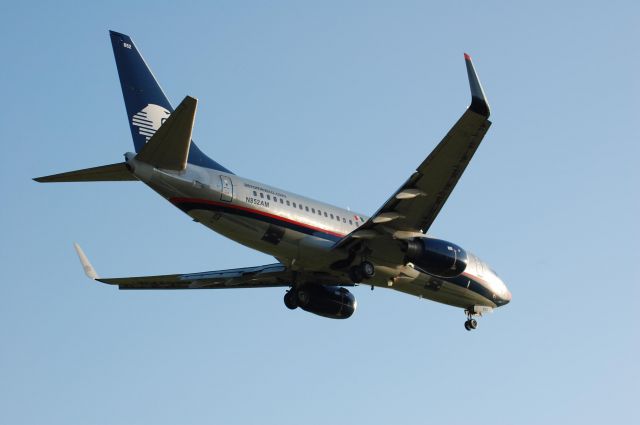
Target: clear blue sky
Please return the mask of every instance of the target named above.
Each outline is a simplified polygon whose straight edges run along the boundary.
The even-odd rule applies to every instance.
[[[63,2],[9,2],[0,8],[2,45],[0,132],[4,154],[0,174],[2,192],[0,262],[0,423],[5,424],[417,424],[456,424],[632,424],[640,420],[637,402],[640,381],[639,282],[638,128],[640,11],[637,2],[364,2],[139,2]],[[85,279],[71,244],[79,241],[102,276],[117,276],[198,271],[268,263],[273,260],[206,230],[139,183],[37,185],[32,177],[119,161],[132,146],[107,30],[130,33],[174,104],[187,94],[200,98],[194,138],[202,149],[236,173],[368,214],[374,212],[432,149],[469,104],[463,51],[472,55],[493,109],[492,128],[431,232],[458,243],[490,262],[508,284],[515,297],[510,305],[481,320],[478,331],[465,332],[463,311],[390,291],[355,288],[360,308],[349,321],[333,321],[283,307],[280,289],[126,293]]]

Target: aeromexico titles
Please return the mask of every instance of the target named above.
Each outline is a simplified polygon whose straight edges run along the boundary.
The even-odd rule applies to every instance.
[[[79,245],[75,246],[86,274],[92,279],[129,290],[207,289],[285,287],[284,302],[289,309],[299,308],[324,317],[340,319],[351,317],[357,306],[356,298],[347,288],[360,284],[391,289],[464,309],[466,315],[465,328],[470,331],[478,326],[475,317],[509,303],[511,294],[504,283],[485,262],[453,243],[431,237],[427,233],[490,126],[488,103],[469,56],[464,54],[471,92],[471,104],[444,138],[378,210],[370,217],[238,176],[203,153],[191,139],[198,100],[188,96],[174,110],[130,37],[111,31],[110,36],[134,144],[135,152],[126,153],[124,162],[37,178],[38,182],[121,181],[141,181],[201,224],[237,242],[275,257],[277,262],[262,266],[184,274],[115,278],[100,278]]]

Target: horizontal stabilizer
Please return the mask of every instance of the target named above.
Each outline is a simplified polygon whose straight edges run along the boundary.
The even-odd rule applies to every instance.
[[[161,126],[139,152],[136,158],[157,168],[163,169],[180,171],[185,169],[186,167],[191,142],[191,138],[197,106],[197,99],[187,96]]]
[[[67,172],[53,175],[35,178],[33,180],[41,183],[64,182],[114,181],[134,181],[139,180],[126,168],[126,164],[124,162],[108,165]]]

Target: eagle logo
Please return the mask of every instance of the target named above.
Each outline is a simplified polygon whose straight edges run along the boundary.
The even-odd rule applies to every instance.
[[[138,128],[139,134],[145,137],[145,142],[147,142],[166,120],[169,117],[170,113],[167,109],[155,104],[148,104],[148,105],[132,117],[132,125]]]

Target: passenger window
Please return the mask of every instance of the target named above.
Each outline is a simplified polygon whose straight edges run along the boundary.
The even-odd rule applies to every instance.
[[[336,215],[337,222],[338,221],[340,221],[340,217]]]
[[[318,212],[318,215],[322,216],[322,212],[320,210],[316,211]]]
[[[296,208],[297,206],[295,202],[293,202],[293,208]]]
[[[264,195],[261,191],[260,193],[260,197],[263,198],[264,198]]]
[[[334,219],[334,215],[332,214],[330,214],[330,218],[333,219]]]
[[[277,198],[275,195],[273,198],[274,203],[275,202],[277,202]]]
[[[346,219],[344,218],[342,218],[343,223],[346,223]]]
[[[286,202],[287,207],[288,206],[290,206],[290,202],[288,199]]]
[[[271,200],[271,198],[269,194],[267,194],[267,199],[270,200]]]
[[[328,217],[328,215],[326,211],[324,213],[325,218],[326,217]]]
[[[309,207],[307,206],[305,206],[305,209],[308,213],[309,211]]]
[[[350,226],[351,225],[353,225],[353,223],[351,219],[349,221]]]
[[[303,205],[301,204],[299,204],[299,209],[302,210],[303,210]]]
[[[279,200],[280,204],[284,204],[283,200],[281,197]]]
[[[256,191],[254,189],[253,194],[253,196],[256,197],[258,196]]]

